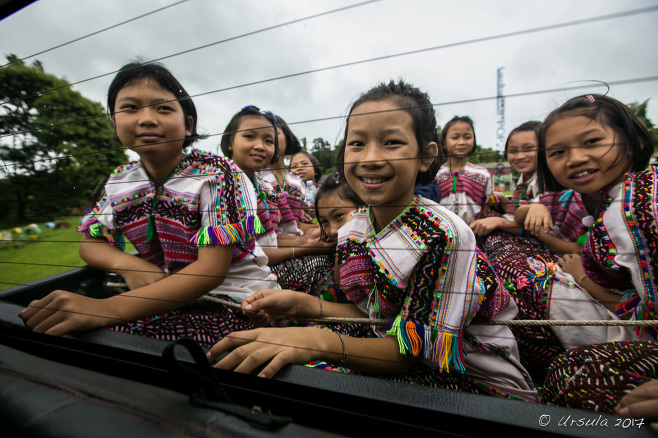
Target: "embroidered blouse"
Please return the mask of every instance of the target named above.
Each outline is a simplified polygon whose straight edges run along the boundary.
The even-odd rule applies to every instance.
[[[176,167],[172,173],[161,186],[156,188],[140,160],[119,167],[111,174],[105,186],[105,192],[95,207],[83,218],[79,230],[91,237],[104,238],[122,249],[124,238],[128,239],[144,259],[171,274],[197,260],[198,247],[208,245],[234,245],[230,274],[214,292],[239,297],[243,297],[276,283],[276,279],[267,266],[267,258],[256,242],[256,235],[264,231],[256,210],[256,193],[252,184],[231,160],[194,149]],[[149,240],[149,218],[153,232]],[[252,281],[240,280],[243,274]]]
[[[656,319],[656,299],[658,287],[658,171],[655,166],[649,169],[635,174],[627,173],[625,181],[613,187],[604,195],[591,233],[583,249],[582,256],[583,266],[588,277],[601,286],[612,292],[618,293],[621,299],[617,309],[617,315],[632,314],[632,319],[641,320]],[[658,333],[658,327],[646,328],[655,340]],[[637,328],[636,333],[643,332]]]
[[[462,169],[457,172],[451,172],[448,166],[444,164],[439,170],[435,178],[440,190],[441,198],[440,204],[454,212],[467,223],[473,220],[474,216],[479,213],[488,200],[493,194],[493,184],[491,176],[487,169],[467,162]]]
[[[370,221],[368,208],[358,209],[339,231],[337,252],[340,274],[340,287],[349,299],[374,318],[383,317],[392,319],[389,335],[397,336],[403,352],[430,359],[440,365],[442,369],[455,368],[463,371],[463,332],[478,311],[485,296],[499,294],[498,304],[485,311],[490,319],[509,304],[509,297],[503,287],[499,288],[492,270],[482,278],[479,266],[487,262],[476,249],[474,236],[466,224],[435,203],[422,197],[416,197],[400,216],[377,235]]]

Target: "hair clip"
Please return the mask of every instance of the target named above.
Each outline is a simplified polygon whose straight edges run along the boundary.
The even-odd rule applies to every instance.
[[[266,114],[272,117],[276,125],[279,126],[279,125],[278,121],[276,117],[272,112],[268,111],[262,111]]]
[[[592,103],[596,102],[595,101],[595,98],[590,94],[591,95],[587,95],[587,99]]]
[[[241,108],[241,111],[245,111],[250,109],[254,109],[264,114],[266,114],[270,116],[274,121],[276,126],[280,126],[276,117],[272,112],[268,111],[261,110],[260,108],[254,105],[248,105]]]

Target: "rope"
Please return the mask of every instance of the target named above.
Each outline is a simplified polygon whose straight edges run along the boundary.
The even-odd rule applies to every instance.
[[[496,321],[492,320],[484,323],[483,325],[527,326],[627,326],[658,327],[658,320],[644,320],[638,321],[616,320],[510,320]],[[330,323],[354,323],[368,325],[381,325],[386,324],[391,321],[387,319],[353,318],[335,317],[305,317],[300,319],[307,321]],[[240,304],[233,301],[223,299],[211,296],[203,296],[201,300],[209,301],[236,308],[241,308]]]

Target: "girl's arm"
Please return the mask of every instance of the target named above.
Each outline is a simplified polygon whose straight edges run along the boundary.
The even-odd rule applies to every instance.
[[[162,269],[139,257],[123,252],[106,240],[94,238],[83,235],[79,248],[79,256],[89,265],[96,268],[119,274],[124,279],[131,290],[157,282],[165,278],[166,274]]]
[[[244,299],[242,305],[243,312],[259,325],[266,326],[277,320],[298,317],[304,318],[325,317],[364,318],[368,317],[353,303],[338,303],[325,301],[318,297],[290,290],[268,290],[260,291]]]
[[[251,373],[262,365],[267,364],[259,374],[260,377],[272,378],[286,364],[304,364],[316,360],[321,360],[362,371],[389,374],[397,374],[405,371],[416,362],[415,358],[400,354],[397,338],[354,338],[319,328],[309,327],[295,327],[293,328],[266,328],[232,333],[213,346],[207,355],[211,362],[226,352],[230,352],[217,363],[214,367],[245,373]]]
[[[480,236],[486,236],[497,229],[501,229],[501,230],[511,234],[518,235],[522,227],[514,221],[510,221],[502,217],[490,217],[486,218],[480,219],[474,221],[469,224],[475,235]]]
[[[207,246],[199,248],[198,259],[183,269],[155,283],[118,295],[104,299],[95,299],[64,291],[54,291],[43,299],[34,301],[19,314],[28,328],[35,332],[56,335],[60,335],[74,331],[81,331],[138,320],[169,311],[190,303],[221,284],[231,264],[233,246]]]
[[[268,257],[268,265],[274,265],[293,258],[311,255],[327,255],[335,252],[335,243],[324,242],[320,240],[321,231],[317,227],[302,236],[293,236],[281,235],[277,236],[277,242],[278,248],[262,248]]]
[[[547,233],[540,233],[537,237],[540,241],[546,245],[552,251],[557,254],[561,256],[568,254],[580,254],[582,251],[582,247],[578,243],[564,240]]]

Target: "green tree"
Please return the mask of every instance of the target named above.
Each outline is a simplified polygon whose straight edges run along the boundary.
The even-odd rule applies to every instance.
[[[4,209],[3,214],[17,216],[20,222],[31,216],[52,217],[59,214],[66,214],[88,202],[97,185],[118,165],[128,160],[124,150],[112,145],[114,130],[101,104],[87,99],[69,87],[66,81],[44,71],[41,63],[36,61],[31,65],[26,65],[22,62],[0,69],[0,157],[2,161],[3,187],[8,187],[12,195],[3,195],[14,199],[8,209]],[[13,54],[6,58],[11,62],[17,60]]]
[[[652,122],[647,116],[647,108],[649,99],[646,99],[643,103],[636,102],[632,102],[627,105],[632,112],[641,120],[649,131],[652,137],[653,141],[653,146],[654,152],[658,152],[657,150],[658,146],[658,128],[655,127]]]
[[[469,162],[476,164],[496,162],[504,162],[503,156],[501,152],[492,148],[487,148],[480,146],[474,155],[470,156],[468,159]]]
[[[332,147],[329,142],[320,137],[313,140],[310,150],[307,147],[306,137],[300,140],[304,145],[303,149],[313,154],[317,158],[323,173],[326,175],[330,173],[335,172],[336,168],[337,153],[339,149],[339,145]]]

